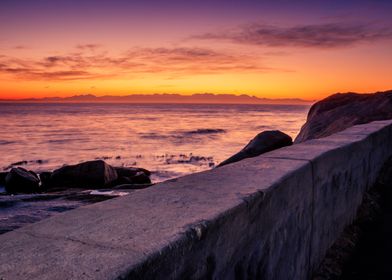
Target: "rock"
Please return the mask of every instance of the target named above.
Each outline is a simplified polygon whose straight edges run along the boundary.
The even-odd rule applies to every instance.
[[[118,175],[118,179],[114,181],[109,185],[114,186],[115,186],[127,184],[151,184],[151,182],[150,178],[151,172],[147,170],[142,168],[126,167],[115,167],[115,169]]]
[[[9,172],[0,172],[0,184],[1,186],[5,186],[5,179]]]
[[[7,192],[12,193],[31,193],[40,191],[39,184],[40,181],[37,175],[33,172],[20,167],[12,168],[10,172],[7,175],[5,179],[5,187]]]
[[[151,175],[151,172],[143,168],[131,167],[114,167],[119,177],[131,177],[136,176],[137,173],[141,172],[149,176]]]
[[[89,161],[74,165],[65,166],[58,169],[53,172],[50,179],[52,185],[56,187],[75,188],[103,188],[115,181],[118,177],[116,170],[111,166],[107,164],[101,160],[95,160],[93,161]]]
[[[131,177],[127,177],[121,176],[122,177],[118,177],[118,179],[114,181],[110,184],[111,187],[116,186],[124,184],[133,184]]]
[[[254,157],[262,154],[282,147],[292,145],[292,138],[288,135],[280,131],[276,130],[274,131],[265,131],[260,133],[247,144],[241,151],[227,159],[218,165],[216,166],[219,167],[245,159],[246,158]]]
[[[353,93],[339,94],[335,94],[324,99],[316,103],[310,108],[307,119],[299,134],[295,139],[295,143],[303,142],[307,140],[325,137],[355,125],[367,123],[378,120],[392,119],[392,91],[388,91],[372,94],[359,94]]]
[[[48,172],[41,172],[39,175],[41,182],[41,187],[45,190],[50,189],[53,185],[51,179],[52,172],[46,171]]]
[[[135,176],[131,178],[133,184],[151,184],[151,181],[149,176],[142,172],[138,172]]]

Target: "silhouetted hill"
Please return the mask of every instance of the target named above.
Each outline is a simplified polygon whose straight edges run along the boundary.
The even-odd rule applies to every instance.
[[[70,97],[50,97],[40,98],[18,99],[0,99],[1,102],[89,102],[126,103],[184,103],[231,104],[305,104],[312,103],[313,101],[294,98],[284,99],[276,99],[260,98],[253,96],[246,95],[218,94],[203,93],[203,94],[184,95],[176,94],[153,94],[149,95],[145,94],[137,94],[122,96],[113,96],[109,95],[101,96],[96,96],[91,94],[77,95]]]

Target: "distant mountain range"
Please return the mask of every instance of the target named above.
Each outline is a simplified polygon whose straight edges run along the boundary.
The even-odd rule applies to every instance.
[[[258,97],[246,95],[218,94],[203,93],[203,94],[184,95],[178,94],[137,94],[122,96],[113,96],[109,95],[101,96],[96,96],[91,94],[77,95],[70,97],[50,97],[40,98],[18,99],[0,99],[0,102],[37,102],[60,103],[66,102],[69,103],[94,103],[98,102],[107,103],[183,103],[192,104],[190,103],[199,104],[197,103],[206,104],[309,104],[315,102],[312,100],[305,100],[296,98],[280,99],[258,98]]]

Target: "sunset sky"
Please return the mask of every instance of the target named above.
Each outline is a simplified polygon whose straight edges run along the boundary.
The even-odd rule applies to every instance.
[[[332,93],[349,91],[370,92],[392,89],[392,1],[258,1],[254,0],[164,1],[145,0],[141,1],[87,1],[0,0],[0,98],[12,98],[64,96],[89,93],[97,95],[118,95],[160,93],[176,93],[187,94],[208,92],[217,93],[246,94],[270,98],[292,98],[319,99]]]

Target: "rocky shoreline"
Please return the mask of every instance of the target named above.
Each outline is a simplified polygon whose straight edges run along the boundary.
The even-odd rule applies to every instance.
[[[42,172],[38,174],[33,171],[25,169],[21,167],[12,167],[10,171],[0,173],[0,185],[4,186],[7,193],[11,194],[24,193],[41,193],[55,190],[76,188],[85,189],[99,189],[118,188],[120,187],[128,189],[146,187],[152,185],[150,177],[151,172],[143,168],[131,167],[114,167],[101,160],[93,160],[74,165],[66,165],[53,171]]]
[[[36,172],[23,168],[31,163],[44,164],[45,160],[21,161],[10,164],[5,168],[6,172],[0,172],[0,205],[2,209],[0,213],[0,233],[2,233],[45,218],[55,213],[66,211],[84,205],[128,194],[139,189],[147,188],[153,185],[151,178],[152,172],[146,169],[137,167],[112,166],[105,162],[110,157],[103,157],[73,165],[66,165],[52,171]],[[392,91],[363,95],[350,93],[346,94],[336,94],[314,104],[309,111],[308,118],[294,142],[294,144],[311,139],[320,138],[335,133],[353,125],[372,121],[392,118]],[[202,164],[209,168],[218,167],[251,157],[257,156],[266,152],[293,144],[291,137],[280,131],[274,130],[259,133],[240,151],[222,162],[216,166],[213,158],[190,154],[168,155],[158,156],[158,159],[168,165],[175,164]],[[226,132],[221,129],[199,129],[185,132],[189,134],[219,134]],[[373,103],[376,107],[368,106]],[[121,159],[118,155],[115,159]]]
[[[33,223],[51,216],[58,213],[74,209],[81,206],[106,200],[111,198],[128,194],[138,189],[149,187],[153,185],[150,178],[151,172],[143,168],[129,167],[115,167],[111,166],[102,160],[93,160],[74,165],[67,165],[55,170],[37,173],[17,166],[19,163],[12,165],[10,171],[0,173],[0,187],[3,191],[0,195],[0,234],[16,229],[30,223]]]

